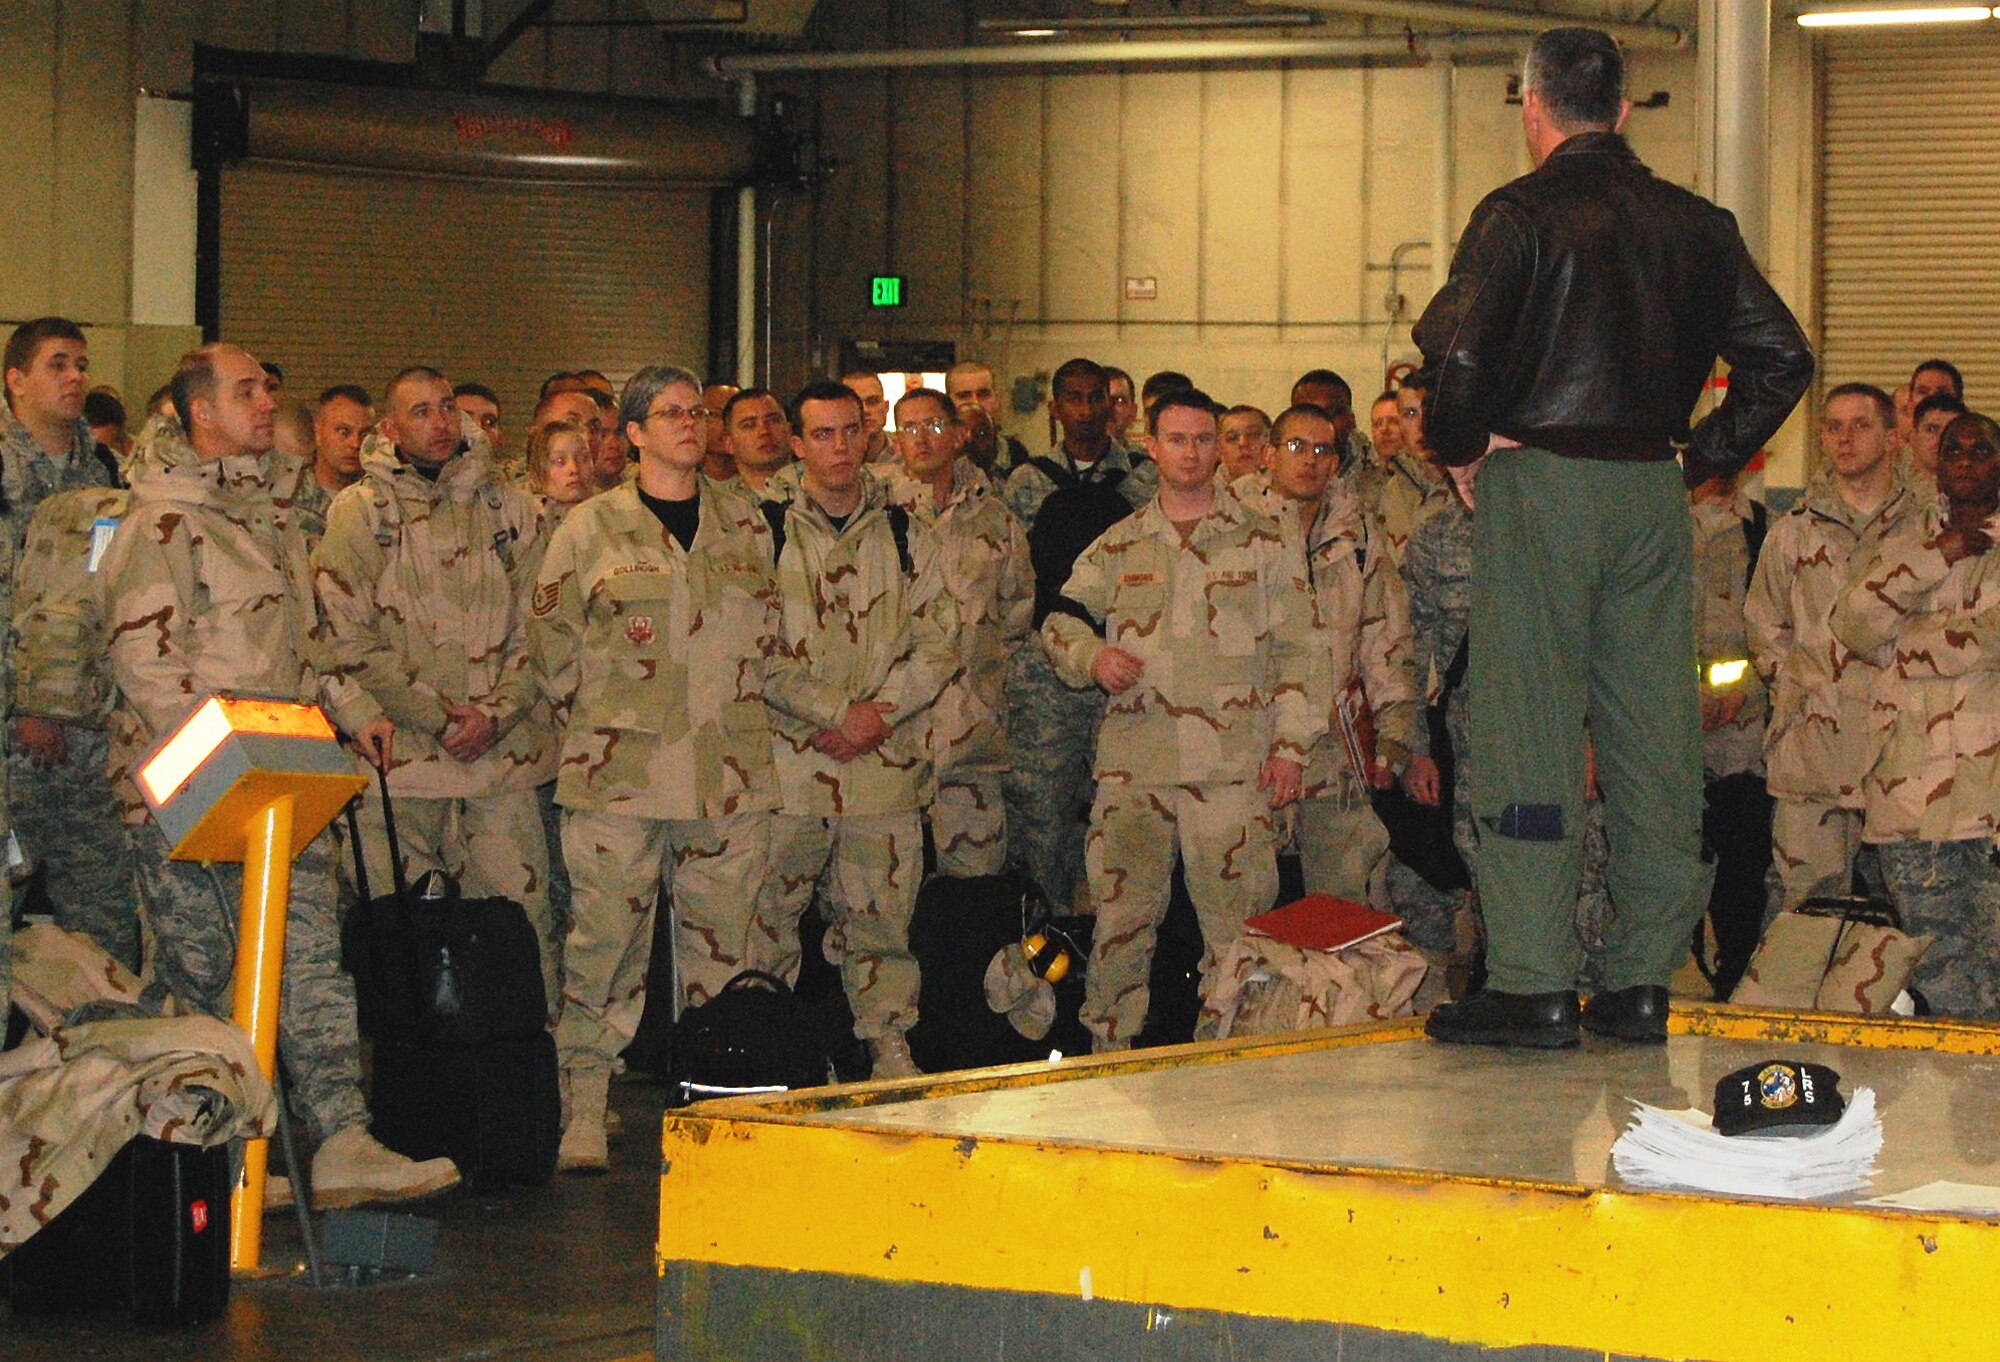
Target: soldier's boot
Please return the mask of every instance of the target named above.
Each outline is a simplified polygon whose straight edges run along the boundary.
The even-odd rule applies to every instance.
[[[315,1210],[341,1209],[371,1202],[396,1202],[424,1198],[456,1186],[461,1179],[456,1167],[448,1157],[417,1162],[390,1150],[376,1141],[363,1124],[357,1123],[341,1129],[322,1143],[311,1164],[312,1202]]]
[[[905,1037],[900,1033],[893,1033],[869,1042],[873,1062],[871,1076],[874,1080],[920,1076],[921,1071],[914,1062]]]
[[[570,1099],[570,1119],[562,1138],[558,1154],[558,1170],[565,1173],[594,1174],[609,1172],[608,1138],[605,1121],[608,1104],[610,1071],[604,1068],[566,1070]]]

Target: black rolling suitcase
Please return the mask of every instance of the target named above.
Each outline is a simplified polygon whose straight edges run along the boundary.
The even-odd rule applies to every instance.
[[[397,1152],[416,1159],[450,1156],[469,1189],[545,1184],[554,1174],[560,1133],[556,1054],[547,1023],[536,936],[521,906],[505,899],[462,900],[446,876],[428,874],[413,893],[403,880],[398,839],[385,780],[380,774],[395,893],[370,899],[355,818],[348,816],[362,906],[351,913],[343,931],[343,962],[355,980],[360,1030],[373,1044],[372,1130],[377,1140]]]
[[[552,1037],[545,1030],[531,1037],[458,1045],[382,1040],[374,1044],[373,1134],[387,1147],[414,1159],[450,1157],[466,1185],[476,1190],[545,1184],[553,1177],[560,1139],[556,1052]]]
[[[207,1149],[140,1136],[125,1145],[94,1183],[64,1211],[0,1263],[8,1278],[8,1296],[14,1310],[23,1313],[69,1313],[129,1307],[140,1322],[153,1325],[196,1325],[218,1317],[226,1306],[229,1293],[230,1158],[227,1145]]]
[[[1019,942],[1044,914],[1039,894],[1032,895],[1018,876],[932,877],[921,888],[910,929],[910,949],[920,969],[919,1019],[907,1036],[913,1059],[926,1073],[1044,1059],[1053,1049],[1068,1054],[1089,1054],[1089,1037],[1076,1018],[1082,997],[1082,967],[1089,948],[1091,921],[1086,918],[1059,918],[1052,921],[1079,954],[1072,972],[1056,986],[1057,1020],[1042,1040],[1030,1040],[987,1004],[984,979],[991,960],[1004,946]]]

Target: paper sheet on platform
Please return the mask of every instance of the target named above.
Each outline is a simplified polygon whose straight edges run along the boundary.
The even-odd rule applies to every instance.
[[[2000,1216],[2000,1187],[1938,1180],[1903,1191],[1872,1198],[1859,1203],[1866,1206],[1921,1211],[1938,1211],[1986,1216]]]
[[[1636,1102],[1633,1123],[1612,1147],[1613,1165],[1620,1178],[1634,1186],[1799,1200],[1832,1195],[1867,1187],[1876,1170],[1874,1162],[1882,1146],[1882,1132],[1871,1088],[1858,1088],[1837,1124],[1810,1135],[1723,1136],[1712,1128],[1707,1112],[1671,1112]]]

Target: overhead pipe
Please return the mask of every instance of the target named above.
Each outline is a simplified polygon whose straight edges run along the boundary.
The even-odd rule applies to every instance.
[[[1431,69],[1434,80],[1434,105],[1433,189],[1430,231],[1434,245],[1430,255],[1431,288],[1433,296],[1443,289],[1449,275],[1452,253],[1449,247],[1455,223],[1452,211],[1455,186],[1454,98],[1455,65],[1446,59],[1433,62]]]
[[[1560,16],[1437,0],[1250,0],[1254,3],[1278,4],[1358,17],[1383,18],[1432,25],[1449,29],[1531,33],[1561,23],[1585,24],[1614,36],[1627,48],[1674,49],[1685,47],[1691,35],[1677,25],[1655,22],[1568,19]],[[1748,0],[1729,0],[1734,4],[1747,5]]]
[[[1700,17],[1706,39],[1698,62],[1704,99],[1701,161],[1706,172],[1706,189],[1715,202],[1733,213],[1752,257],[1762,266],[1768,261],[1768,100],[1770,49],[1770,15],[1768,6],[1739,4],[1732,0],[1703,0]]]
[[[1525,27],[1514,37],[1410,34],[1389,37],[1055,42],[1033,45],[1000,44],[932,49],[727,54],[713,59],[713,70],[728,79],[782,72],[868,71],[935,68],[1170,65],[1328,60],[1400,59],[1419,62],[1443,55],[1459,59],[1489,57],[1519,58],[1523,54]]]

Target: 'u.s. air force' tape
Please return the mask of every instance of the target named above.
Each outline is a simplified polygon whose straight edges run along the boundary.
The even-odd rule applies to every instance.
[[[1810,1133],[1813,1129],[1836,1124],[1846,1106],[1838,1090],[1839,1074],[1827,1066],[1768,1059],[1729,1073],[1716,1084],[1713,1125],[1723,1136],[1756,1133]]]
[[[119,524],[119,519],[112,517],[98,517],[93,524],[87,562],[87,572],[95,575]]]

